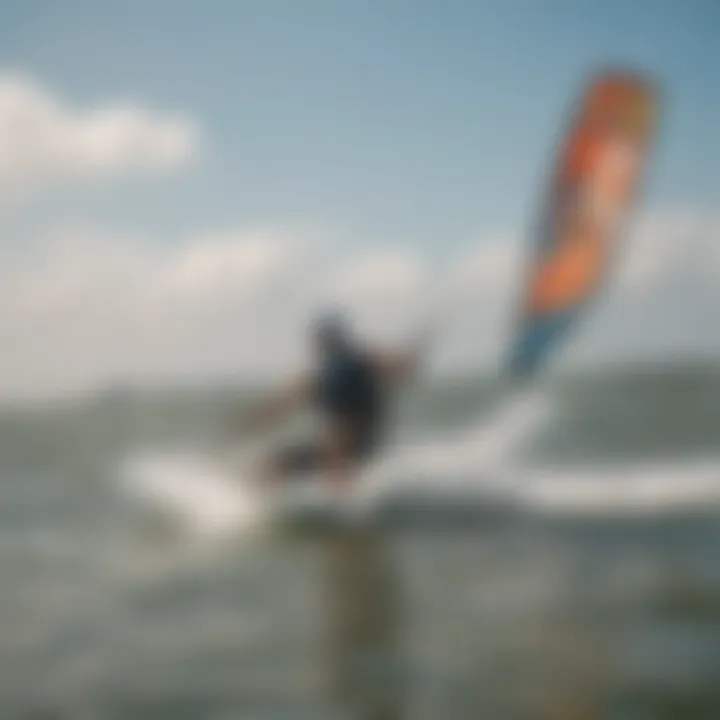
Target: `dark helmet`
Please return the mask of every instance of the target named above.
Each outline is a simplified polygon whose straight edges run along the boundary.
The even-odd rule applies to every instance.
[[[317,342],[326,347],[338,347],[346,344],[349,340],[349,330],[347,321],[339,312],[329,312],[316,317],[312,323],[311,328],[311,332],[313,337]]]

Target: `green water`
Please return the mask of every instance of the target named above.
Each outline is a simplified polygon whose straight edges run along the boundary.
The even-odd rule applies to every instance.
[[[386,522],[377,530],[280,535],[266,542],[201,545],[196,539],[152,523],[119,491],[115,479],[118,461],[137,448],[203,445],[214,433],[234,396],[226,389],[126,392],[5,410],[0,413],[0,568],[4,582],[0,600],[0,717],[89,719],[366,718],[456,719],[560,718],[720,718],[720,513],[713,508],[641,519],[524,517],[507,522],[489,516],[470,523]],[[527,463],[579,468],[612,465],[618,477],[634,462],[674,463],[681,484],[683,463],[714,462],[720,442],[720,370],[708,365],[679,368],[635,368],[553,380],[548,387],[552,416],[517,451]],[[479,415],[491,415],[500,393],[490,382],[468,378],[417,389],[398,408],[398,436],[416,439],[461,427]]]

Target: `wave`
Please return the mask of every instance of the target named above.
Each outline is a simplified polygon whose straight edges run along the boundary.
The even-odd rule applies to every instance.
[[[463,509],[497,507],[540,515],[641,515],[685,511],[689,508],[720,507],[720,458],[689,462],[639,463],[608,468],[587,465],[558,469],[529,466],[519,459],[522,446],[552,421],[554,409],[547,395],[536,389],[513,395],[491,415],[457,435],[395,447],[366,468],[362,481],[343,505],[345,511],[376,512],[391,502],[422,502],[426,508],[434,504],[446,512],[449,504],[460,504]],[[120,471],[121,489],[146,506],[152,506],[175,517],[197,534],[216,536],[259,528],[269,511],[293,514],[338,504],[319,478],[307,478],[305,482],[296,482],[271,495],[271,502],[256,493],[236,463],[224,461],[211,454],[163,451],[128,457]]]

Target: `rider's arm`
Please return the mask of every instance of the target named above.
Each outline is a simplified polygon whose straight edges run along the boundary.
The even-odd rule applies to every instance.
[[[413,352],[380,352],[376,351],[372,355],[373,362],[378,369],[381,375],[386,381],[393,382],[401,382],[406,380],[415,374],[419,365],[421,359],[417,353]]]
[[[297,409],[310,398],[314,382],[311,376],[304,375],[293,379],[292,381],[272,392],[265,398],[254,404],[250,408],[243,412],[233,425],[234,430],[241,433],[261,431],[281,421]]]
[[[417,339],[410,348],[399,352],[374,352],[371,357],[384,378],[391,382],[402,382],[409,379],[416,374],[425,355],[430,338],[428,332]]]

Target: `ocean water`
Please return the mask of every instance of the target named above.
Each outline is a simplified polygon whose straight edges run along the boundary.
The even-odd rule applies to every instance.
[[[539,391],[543,411],[525,424],[508,419],[504,389],[488,380],[466,377],[416,387],[398,401],[393,443],[415,461],[403,465],[404,480],[369,526],[290,528],[260,537],[226,535],[208,540],[128,494],[119,476],[126,460],[151,452],[194,452],[210,446],[231,406],[249,394],[231,387],[127,390],[0,408],[0,663],[0,718],[144,719],[315,718],[507,719],[544,718],[692,719],[720,717],[720,364],[667,367],[633,366],[549,379]],[[302,422],[288,433],[305,432]]]

